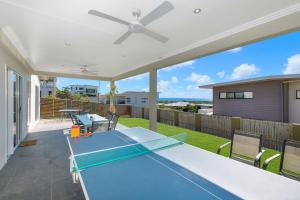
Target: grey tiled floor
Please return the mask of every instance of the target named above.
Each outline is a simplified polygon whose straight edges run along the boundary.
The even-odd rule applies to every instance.
[[[38,139],[37,144],[33,146],[22,147],[17,148],[14,154],[9,159],[7,163],[1,171],[0,169],[0,200],[60,200],[79,200],[84,199],[80,184],[73,184],[71,175],[69,171],[69,150],[66,139],[62,130],[71,126],[71,122],[67,120],[62,121],[56,119],[52,120],[41,120],[29,134],[28,133],[27,139]],[[120,130],[128,127],[118,124],[116,129]]]
[[[8,162],[0,172],[0,199],[2,200],[11,199],[16,200],[20,199],[25,200],[31,200],[35,199],[44,200],[61,199],[65,200],[70,199],[84,199],[80,184],[73,184],[71,176],[69,172],[69,159],[68,161],[69,151],[65,136],[63,135],[62,130],[50,130],[38,132],[28,134],[27,139],[38,139],[37,145],[26,147],[19,147],[11,157]]]

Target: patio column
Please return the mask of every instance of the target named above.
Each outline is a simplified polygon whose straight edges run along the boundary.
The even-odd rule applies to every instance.
[[[150,86],[149,93],[149,129],[153,131],[156,131],[157,127],[157,69],[154,69],[150,71],[149,82]]]
[[[114,113],[116,112],[115,103],[114,101],[115,97],[116,90],[115,81],[111,80],[110,83],[110,94],[109,92],[110,100],[110,108],[109,110]]]

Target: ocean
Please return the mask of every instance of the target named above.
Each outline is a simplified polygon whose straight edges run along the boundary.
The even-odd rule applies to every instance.
[[[196,102],[207,101],[211,101],[213,100],[198,98],[159,98],[159,101],[163,101],[178,102],[180,101],[185,102]]]

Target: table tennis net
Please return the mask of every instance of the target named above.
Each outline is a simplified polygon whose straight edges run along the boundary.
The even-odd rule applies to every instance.
[[[186,141],[187,135],[184,133],[168,137],[162,138],[140,143],[136,143],[123,146],[116,147],[102,150],[95,151],[74,155],[74,164],[73,171],[75,172],[83,170],[91,167],[100,165],[116,161],[130,158],[146,154],[156,151],[172,147],[178,145],[182,144]]]

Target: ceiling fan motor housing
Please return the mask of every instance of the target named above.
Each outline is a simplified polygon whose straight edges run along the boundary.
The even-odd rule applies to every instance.
[[[138,21],[133,21],[135,22],[131,22],[129,26],[129,31],[133,33],[142,33],[144,28],[144,26]]]

